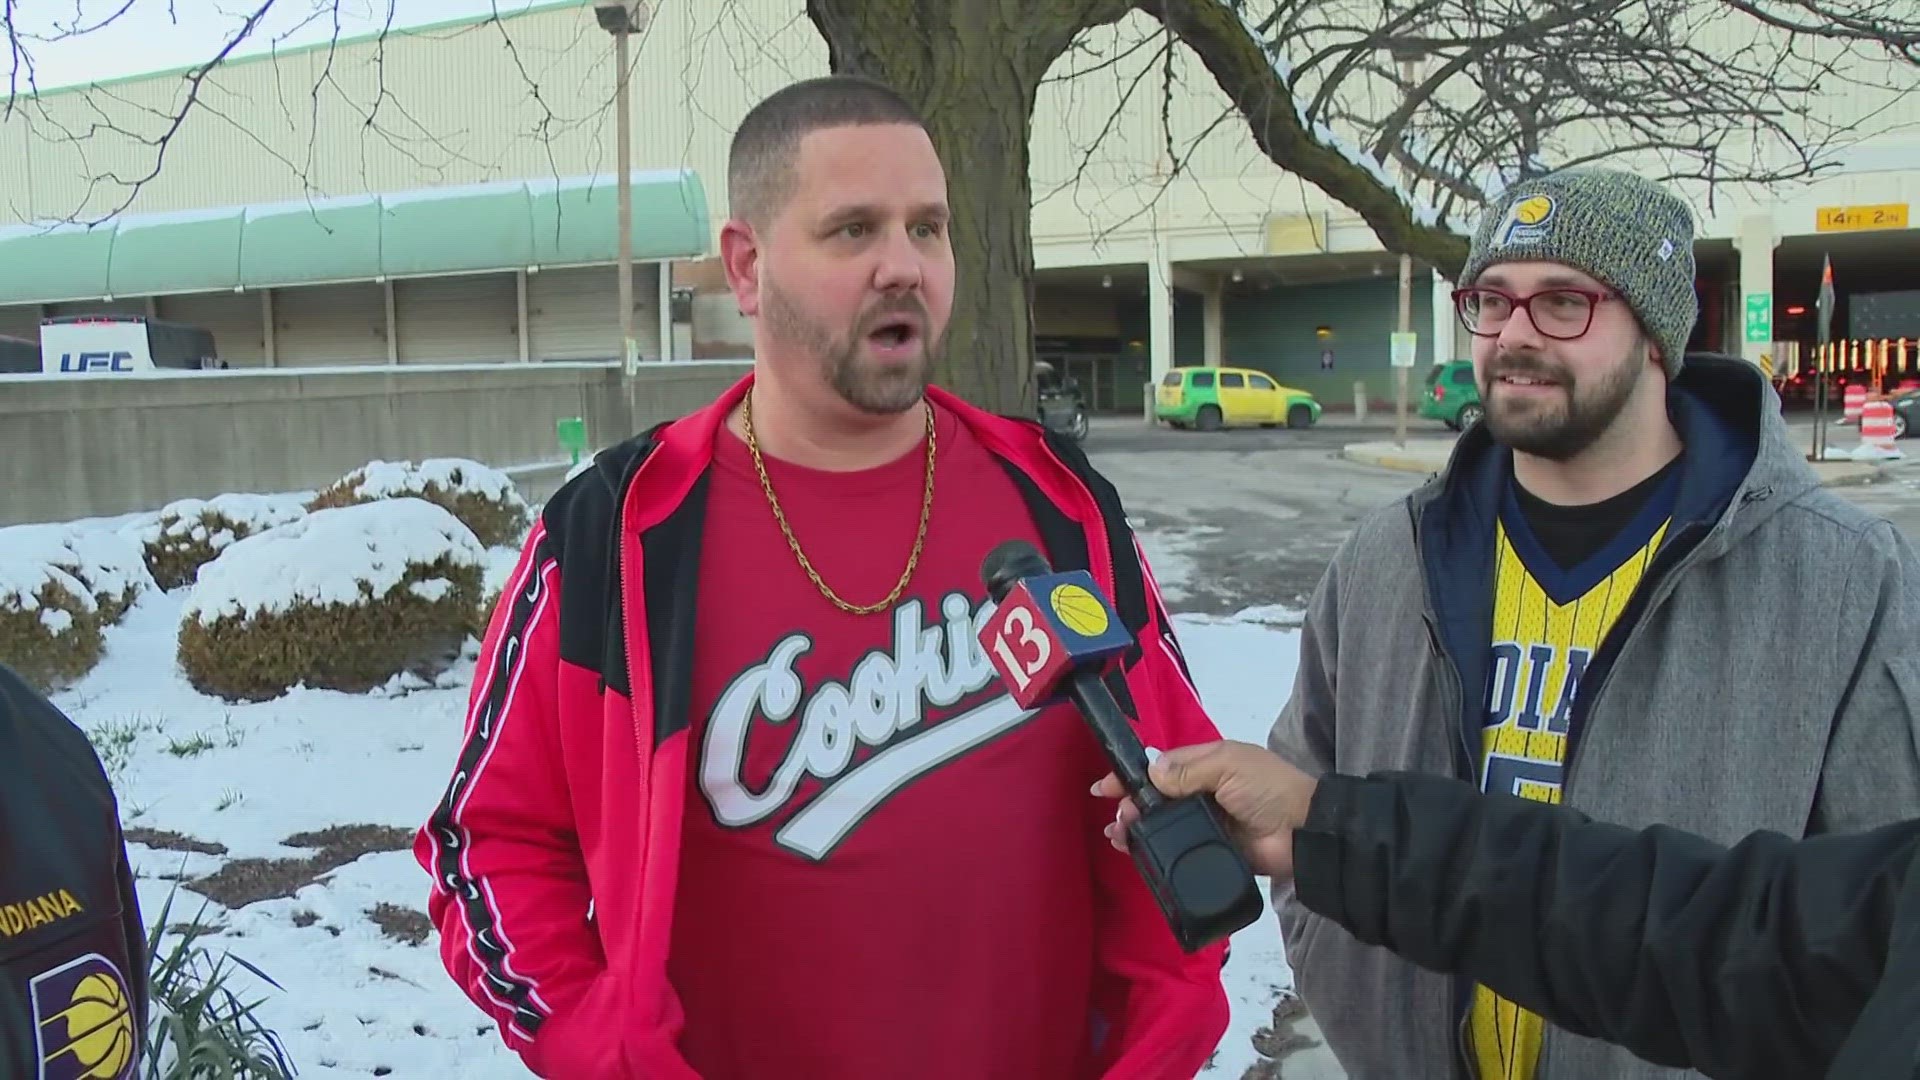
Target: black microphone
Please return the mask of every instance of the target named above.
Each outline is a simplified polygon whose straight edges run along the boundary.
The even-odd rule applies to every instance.
[[[1264,905],[1250,866],[1230,840],[1225,816],[1209,794],[1169,799],[1149,780],[1146,750],[1103,678],[1105,661],[1132,646],[1132,639],[1087,571],[1054,572],[1034,545],[1015,539],[996,546],[983,561],[982,578],[998,607],[979,637],[1017,702],[1030,708],[1061,687],[1089,725],[1107,761],[1142,813],[1128,828],[1128,851],[1183,949],[1191,953],[1258,920]]]

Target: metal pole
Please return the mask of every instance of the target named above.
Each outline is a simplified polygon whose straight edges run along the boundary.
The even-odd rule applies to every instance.
[[[1409,378],[1410,368],[1398,365],[1395,369],[1396,394],[1395,444],[1403,450],[1406,444]],[[1411,293],[1412,259],[1403,253],[1400,257],[1399,305],[1398,329],[1403,334],[1411,331]]]
[[[1412,261],[1410,256],[1403,253],[1399,261],[1399,294],[1398,331],[1403,334],[1412,332]],[[1404,450],[1406,443],[1410,368],[1395,366],[1396,399],[1395,426],[1395,445]],[[1416,77],[1416,57],[1409,52],[1401,57],[1403,78],[1410,89]]]
[[[615,31],[615,50],[617,69],[617,113],[618,285],[623,371],[630,375],[636,373],[637,353],[634,336],[632,275],[631,134],[628,50],[629,29],[624,25]]]
[[[1822,279],[1816,305],[1817,325],[1816,370],[1825,367],[1822,363],[1831,341],[1831,320],[1835,303],[1830,254],[1823,259]],[[1815,393],[1816,405],[1815,427],[1811,457],[1814,461],[1824,460],[1826,453],[1828,395],[1828,371],[1819,370]]]

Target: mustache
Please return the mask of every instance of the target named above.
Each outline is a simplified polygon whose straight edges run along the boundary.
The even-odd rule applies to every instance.
[[[930,321],[926,307],[918,297],[904,296],[899,298],[883,301],[868,312],[862,319],[860,324],[862,331],[869,331],[888,322],[903,318],[911,320],[923,330]]]
[[[1489,364],[1488,375],[1489,381],[1505,376],[1516,376],[1559,384],[1569,382],[1564,368],[1549,363],[1537,353],[1501,353]]]

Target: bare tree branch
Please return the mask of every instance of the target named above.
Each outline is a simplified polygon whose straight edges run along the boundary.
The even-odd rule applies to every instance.
[[[1721,0],[1727,7],[1775,28],[1801,36],[1876,45],[1908,63],[1920,64],[1920,26],[1910,22],[1896,22],[1889,18],[1891,5],[1883,3],[1838,3],[1825,0]],[[1781,11],[1795,12],[1811,18],[1791,17]]]
[[[255,117],[241,122],[236,116],[261,104],[235,93],[219,75],[245,43],[260,37],[268,13],[286,9],[278,0],[262,0],[240,26],[225,35],[216,53],[181,76],[181,90],[170,103],[155,106],[144,91],[136,100],[109,86],[91,85],[42,96],[35,81],[34,48],[96,33],[115,23],[133,7],[132,0],[119,0],[113,12],[86,19],[77,9],[72,19],[33,33],[17,22],[18,0],[0,0],[5,6],[11,92],[0,117],[26,123],[29,141],[60,147],[80,161],[79,197],[65,208],[11,206],[16,217],[88,225],[99,224],[132,207],[145,189],[164,172],[180,132],[199,114],[234,131],[285,169],[306,197],[326,196],[332,183],[321,178],[332,163],[318,157],[318,141],[327,127],[329,110],[347,108],[362,136],[356,141],[362,186],[372,182],[371,154],[383,150],[410,163],[417,172],[444,180],[451,170],[482,177],[499,169],[497,156],[477,157],[463,149],[469,131],[431,130],[394,92],[385,67],[399,9],[398,0],[387,0],[376,31],[358,49],[351,69],[344,61],[344,21],[339,0],[312,0],[291,25],[274,34],[264,63],[270,65],[272,89],[288,133],[304,137],[304,149],[291,150]],[[497,33],[537,117],[523,134],[542,148],[555,180],[562,174],[553,143],[576,130],[601,126],[612,107],[612,85],[578,115],[563,115],[509,30],[497,0],[490,16],[449,31],[421,34],[442,40],[476,32]],[[304,88],[306,106],[295,113],[279,61],[279,45],[313,27],[327,34],[316,54],[318,69]],[[117,164],[97,168],[89,160],[103,154]]]
[[[1357,161],[1308,128],[1296,103],[1292,86],[1275,66],[1262,43],[1253,37],[1241,16],[1219,0],[1140,0],[1137,8],[1159,20],[1191,48],[1247,122],[1255,142],[1270,159],[1320,187],[1355,211],[1390,250],[1408,253],[1451,274],[1465,261],[1466,237],[1415,217],[1415,210],[1374,163]]]
[[[1193,176],[1195,155],[1221,125],[1238,118],[1269,162],[1357,213],[1384,245],[1453,274],[1464,257],[1466,238],[1453,222],[1479,210],[1498,187],[1544,169],[1600,160],[1631,159],[1632,168],[1709,185],[1803,181],[1833,166],[1834,153],[1882,121],[1878,108],[1840,120],[1815,119],[1819,94],[1863,79],[1845,66],[1864,57],[1910,74],[1920,67],[1920,9],[1883,0],[1061,0],[1023,5],[1007,0],[788,0],[826,42],[830,68],[884,78],[923,110],[952,172],[956,252],[967,269],[955,312],[988,400],[1023,401],[1031,305],[1031,208],[1071,189],[1076,202],[1092,188],[1141,198],[1123,222],[1104,222],[1096,242],[1156,207],[1173,182]],[[59,144],[89,176],[73,216],[112,217],[165,169],[176,133],[196,114],[233,128],[298,177],[308,195],[322,194],[328,162],[315,141],[344,107],[358,126],[363,181],[372,151],[409,159],[421,171],[486,176],[499,162],[476,159],[462,132],[431,131],[392,93],[385,68],[398,0],[388,0],[383,29],[346,61],[338,0],[310,0],[303,26],[333,23],[303,110],[275,77],[288,132],[306,131],[305,155],[271,132],[248,130],[240,119],[249,102],[217,75],[277,1],[265,0],[207,61],[190,69],[167,104],[97,86],[45,97],[38,92],[34,47],[99,31],[132,8],[132,0],[108,0],[109,13],[57,22],[37,36],[20,28],[21,0],[0,0],[7,38],[8,116],[30,124],[29,141]],[[1036,197],[1030,181],[1033,110],[1039,87],[1108,75],[1116,103],[1088,146],[1069,145],[1070,178]],[[613,92],[554,90],[534,53],[515,41],[495,2],[492,17],[449,33],[498,33],[532,117],[517,135],[540,142],[556,180],[561,172],[555,143],[571,132],[603,128]],[[1195,57],[1230,104],[1194,137],[1177,130],[1174,97],[1183,94],[1176,41]],[[1128,116],[1156,112],[1145,176],[1090,177]],[[1158,24],[1135,40],[1097,46],[1088,31],[1118,22],[1137,10]],[[692,84],[707,47],[685,42],[689,111],[706,115]],[[120,145],[144,148],[148,167],[128,169]],[[792,64],[759,44],[755,61],[786,71]],[[115,187],[126,198],[102,215],[98,188]],[[1142,85],[1157,85],[1159,101],[1140,106]],[[723,1],[712,25],[739,16]],[[564,102],[585,99],[580,116],[567,116]],[[748,59],[728,56],[738,76],[747,76]]]

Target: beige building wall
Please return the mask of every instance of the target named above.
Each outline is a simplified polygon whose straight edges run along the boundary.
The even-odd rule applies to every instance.
[[[178,73],[126,80],[105,90],[53,92],[0,122],[0,221],[148,212],[614,169],[612,45],[587,3],[562,3],[496,23],[461,24],[226,64],[204,80],[198,109],[166,142],[163,167],[136,192],[109,177],[146,178],[155,166],[155,141],[187,90]],[[1172,49],[1172,99],[1163,90],[1160,26],[1139,14],[1084,35],[1085,48],[1062,59],[1038,96],[1032,148],[1033,230],[1040,267],[1261,257],[1285,248],[1296,253],[1379,251],[1370,230],[1315,187],[1271,165],[1202,66],[1183,48]],[[782,84],[827,72],[826,50],[798,0],[662,2],[633,46],[635,167],[693,167],[707,188],[715,230],[726,217],[725,153],[733,127],[753,102]],[[1862,123],[1877,136],[1845,169],[1816,184],[1760,193],[1685,185],[1711,237],[1758,236],[1755,216],[1766,217],[1775,236],[1811,232],[1816,208],[1840,203],[1920,201],[1920,96],[1913,68],[1868,59],[1863,49],[1811,107],[1808,124]],[[1704,1],[1694,46],[1707,55],[1773,32]],[[387,343],[353,325],[332,330],[340,359],[385,362]],[[468,285],[417,285],[406,292],[445,293],[450,305],[482,303]],[[703,295],[694,306],[701,319],[737,320],[726,297]],[[456,326],[442,314],[435,325],[491,341],[506,331],[493,323]],[[207,300],[209,318],[240,319],[239,305]],[[484,283],[492,305],[503,301],[504,278]],[[444,348],[402,349],[401,360],[426,359]],[[315,343],[283,339],[279,349],[305,355]],[[739,326],[718,326],[717,339],[742,341]],[[543,292],[535,305],[565,304],[566,294]],[[358,313],[369,305],[343,293],[338,299]]]
[[[141,212],[454,184],[493,179],[613,170],[611,38],[596,26],[590,3],[563,3],[494,23],[462,24],[227,64],[206,79],[195,114],[166,143],[164,167],[136,193],[106,177],[142,178],[154,169],[155,149],[103,125],[154,140],[187,91],[177,74],[126,80],[100,91],[53,91],[0,125],[0,219],[105,214],[122,206]],[[1196,227],[1239,232],[1265,215],[1331,210],[1337,227],[1349,215],[1316,189],[1272,166],[1201,65],[1183,48],[1172,49],[1174,95],[1164,100],[1158,23],[1138,14],[1083,36],[1085,48],[1061,60],[1040,93],[1033,125],[1034,228],[1041,245],[1136,238],[1155,222],[1173,233]],[[797,0],[727,0],[703,4],[662,3],[633,45],[636,167],[689,165],[699,171],[720,221],[724,220],[726,146],[734,125],[755,100],[786,82],[826,73],[826,50]],[[1911,67],[1857,56],[1814,104],[1809,123],[1865,122],[1867,130],[1894,131],[1920,123],[1920,81]],[[1743,16],[1704,19],[1693,45],[1708,56],[1769,32]],[[1882,154],[1879,162],[1897,169],[1920,165],[1920,153]],[[1717,201],[1749,205],[1767,202],[1725,191]],[[1187,180],[1166,185],[1175,154]],[[1920,151],[1920,131],[1895,150]]]

